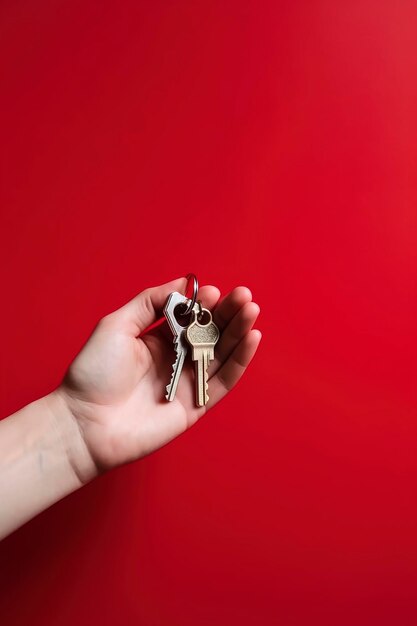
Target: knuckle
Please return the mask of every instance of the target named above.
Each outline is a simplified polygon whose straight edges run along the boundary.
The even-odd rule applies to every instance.
[[[139,300],[139,305],[140,309],[145,311],[146,313],[151,314],[153,313],[152,294],[153,293],[152,288],[148,288],[141,292]]]

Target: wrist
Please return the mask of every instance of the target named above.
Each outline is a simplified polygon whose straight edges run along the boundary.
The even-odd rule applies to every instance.
[[[70,407],[67,395],[63,387],[59,387],[43,398],[51,419],[52,427],[56,429],[58,435],[59,445],[67,463],[69,473],[72,473],[79,482],[79,487],[89,482],[99,474],[98,469],[92,458],[87,445],[84,439],[82,430],[79,423]]]
[[[70,412],[62,394],[58,390],[31,403],[10,416],[0,421],[0,539],[8,534],[39,513],[92,479],[97,473],[75,419]]]

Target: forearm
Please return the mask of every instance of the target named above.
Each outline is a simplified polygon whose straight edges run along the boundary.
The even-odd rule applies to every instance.
[[[80,487],[89,479],[93,477],[92,469],[87,464],[80,469],[79,459],[87,458],[85,446],[77,425],[71,415],[60,393],[56,391],[28,405],[11,416],[0,421],[0,539],[4,537],[49,506]]]

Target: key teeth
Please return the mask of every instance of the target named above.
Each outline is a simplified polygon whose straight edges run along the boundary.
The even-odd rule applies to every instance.
[[[171,375],[170,383],[166,386],[166,393],[165,397],[168,401],[172,401],[173,399],[170,395],[174,378],[175,371],[175,367],[173,367],[173,371]]]
[[[166,392],[165,396],[166,400],[171,401],[175,398],[171,397],[170,396],[171,390],[174,378],[176,367],[179,357],[179,351],[178,340],[174,339],[174,348],[176,355],[175,361],[172,365],[172,371],[171,378],[169,383],[166,387]]]
[[[204,373],[204,394],[205,404],[206,404],[209,398],[208,391],[208,369],[206,366]]]

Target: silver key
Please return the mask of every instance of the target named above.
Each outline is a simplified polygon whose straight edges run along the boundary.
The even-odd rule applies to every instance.
[[[174,313],[175,308],[180,304],[190,305],[190,300],[183,295],[177,292],[173,292],[169,296],[164,308],[164,314],[174,336],[173,339],[176,356],[175,360],[172,366],[173,369],[170,382],[166,387],[166,400],[171,401],[174,399],[178,385],[179,379],[183,368],[184,362],[188,349],[188,345],[185,336],[186,328],[180,325],[177,320]]]
[[[192,358],[195,362],[196,378],[196,405],[203,406],[207,404],[209,398],[208,393],[208,367],[210,360],[214,360],[214,348],[219,338],[220,333],[217,326],[212,320],[212,314],[206,309],[202,309],[203,317],[209,316],[208,322],[204,325],[198,321],[198,307],[193,309],[194,318],[186,330],[186,338],[192,348]]]

